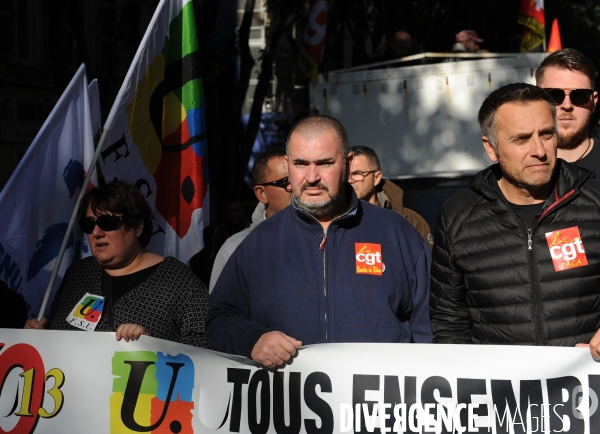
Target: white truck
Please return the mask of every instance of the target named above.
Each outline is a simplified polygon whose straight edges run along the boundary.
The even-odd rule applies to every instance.
[[[473,172],[488,166],[490,162],[483,149],[477,114],[484,99],[494,90],[508,83],[521,82],[535,84],[534,72],[547,53],[518,54],[514,53],[449,54],[445,53],[424,53],[403,58],[395,62],[370,65],[331,72],[326,77],[320,75],[317,82],[311,86],[310,100],[313,111],[335,117],[342,122],[348,133],[350,144],[369,146],[376,151],[381,161],[384,177],[395,178],[399,176],[464,171]],[[443,62],[408,66],[402,65],[417,62],[430,62],[438,60]]]

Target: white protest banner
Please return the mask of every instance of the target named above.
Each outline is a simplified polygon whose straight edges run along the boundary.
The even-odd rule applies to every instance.
[[[556,433],[596,434],[600,432],[600,412],[597,405],[600,392],[600,364],[594,362],[586,348],[401,344],[326,344],[302,348],[289,365],[273,370],[263,369],[249,360],[143,336],[138,342],[116,342],[113,333],[4,330],[0,331],[0,379],[0,433],[141,433],[308,433],[375,432],[434,433],[472,432],[497,434]]]
[[[81,65],[0,194],[0,278],[6,282],[11,289],[22,294],[28,306],[29,318],[38,316],[47,285],[79,194],[80,190],[94,153],[87,80],[85,66]],[[81,257],[81,243],[76,231],[72,229],[69,239],[68,249],[60,266],[53,292],[57,289],[64,273],[73,260]]]
[[[185,263],[203,247],[203,229],[208,223],[208,173],[206,132],[203,91],[198,59],[199,55],[193,2],[189,0],[161,0],[150,23],[105,124],[106,137],[103,142],[99,160],[102,173],[108,182],[116,178],[134,184],[147,198],[155,216],[154,229],[149,249],[164,256],[173,256]]]

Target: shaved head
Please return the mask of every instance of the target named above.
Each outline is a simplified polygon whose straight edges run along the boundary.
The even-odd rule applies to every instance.
[[[289,144],[291,136],[295,133],[299,135],[307,141],[312,141],[319,137],[324,132],[330,130],[334,130],[340,142],[340,147],[344,161],[345,163],[347,160],[349,150],[348,139],[346,132],[342,124],[335,118],[323,115],[312,115],[299,120],[291,129],[288,135],[286,143],[286,152],[289,157]]]

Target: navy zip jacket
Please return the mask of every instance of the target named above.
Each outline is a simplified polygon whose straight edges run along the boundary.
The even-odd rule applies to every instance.
[[[263,334],[270,331],[280,331],[299,340],[304,344],[351,342],[431,342],[432,336],[429,318],[429,278],[431,258],[429,248],[419,234],[405,218],[392,211],[358,200],[353,189],[346,185],[350,203],[349,211],[332,221],[326,232],[315,218],[299,208],[295,203],[258,225],[239,246],[228,261],[209,299],[209,309],[206,322],[206,336],[212,350],[251,357],[252,348]]]

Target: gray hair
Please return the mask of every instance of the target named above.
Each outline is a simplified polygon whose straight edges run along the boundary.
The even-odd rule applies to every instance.
[[[499,88],[488,96],[483,103],[478,114],[478,119],[483,135],[487,137],[493,148],[497,151],[498,145],[495,124],[495,115],[501,106],[508,103],[525,104],[538,101],[545,101],[548,105],[551,111],[554,122],[555,130],[558,131],[557,124],[555,103],[548,93],[536,86],[524,83],[512,83]]]

